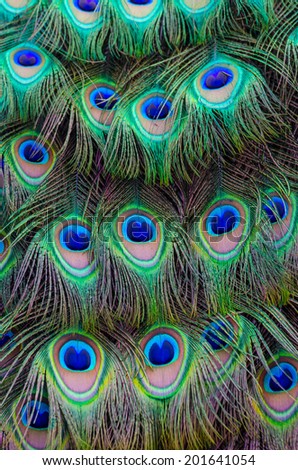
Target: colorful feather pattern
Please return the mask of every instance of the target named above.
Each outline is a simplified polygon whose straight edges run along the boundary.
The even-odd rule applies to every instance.
[[[0,343],[0,442],[4,449],[297,449],[298,445],[297,186],[297,136],[298,18],[296,0],[21,0],[0,0],[0,142],[1,146],[0,307],[1,316]]]

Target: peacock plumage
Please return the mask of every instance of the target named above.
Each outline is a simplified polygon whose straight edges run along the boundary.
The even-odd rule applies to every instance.
[[[298,413],[297,156],[298,0],[0,0],[1,220],[0,243],[1,374],[0,441],[3,449],[298,449]]]

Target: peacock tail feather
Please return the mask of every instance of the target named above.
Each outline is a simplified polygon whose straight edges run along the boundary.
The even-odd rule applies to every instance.
[[[0,0],[0,195],[1,199],[0,252],[0,441],[3,449],[298,449],[298,369],[297,250],[298,246],[297,145],[298,12],[295,0]]]

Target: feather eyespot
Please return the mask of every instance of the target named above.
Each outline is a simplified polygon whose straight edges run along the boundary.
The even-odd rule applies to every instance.
[[[1,279],[1,274],[4,273],[4,269],[7,265],[11,259],[11,247],[9,239],[5,236],[5,234],[0,232],[0,277]]]
[[[92,12],[96,11],[100,9],[100,4],[99,0],[73,0],[73,3],[75,7],[82,11],[87,12]]]
[[[27,8],[32,4],[36,2],[36,0],[3,0],[3,5],[7,10],[18,13],[21,10],[23,10]]]
[[[234,329],[230,322],[226,322],[222,321],[215,321],[210,324],[204,331],[202,336],[212,349],[214,351],[218,351],[227,348],[231,342],[233,338],[234,334]]]
[[[123,223],[122,230],[123,236],[125,240],[131,243],[139,243],[152,242],[156,240],[157,231],[154,223],[151,219],[144,215],[140,214],[135,214],[126,218]]]
[[[200,13],[207,10],[214,5],[217,1],[218,0],[180,0],[180,2],[181,6],[185,8],[188,11],[194,13]]]
[[[18,51],[13,55],[13,57],[14,63],[19,66],[26,67],[35,67],[40,65],[42,61],[41,55],[38,52],[31,49],[22,49]]]
[[[269,370],[263,369],[260,374],[258,380],[260,387],[261,394],[260,399],[260,404],[261,408],[267,417],[274,422],[287,422],[297,414],[298,406],[297,407],[298,391],[298,361],[293,357],[283,353],[276,359],[274,359],[268,364]]]
[[[147,119],[154,120],[161,120],[166,119],[169,115],[171,111],[171,102],[165,99],[161,96],[157,95],[149,98],[142,103],[141,110],[143,117]]]
[[[96,83],[88,86],[84,92],[83,99],[84,105],[87,110],[89,118],[91,118],[92,122],[104,130],[109,128],[111,124],[115,114],[120,97],[118,93],[117,93],[113,84],[103,82],[101,83]]]
[[[152,0],[127,0],[129,4],[130,3],[134,5],[147,5],[152,3],[154,1]]]
[[[23,406],[22,410],[21,417],[22,422],[25,427],[29,427],[31,429],[40,430],[44,430],[48,428],[49,422],[49,405],[43,402],[35,401],[31,400]]]
[[[66,250],[73,252],[84,252],[90,248],[90,242],[91,234],[90,229],[82,225],[76,224],[66,225],[61,231],[60,234],[60,243],[62,247]]]
[[[96,355],[93,349],[89,344],[84,341],[78,340],[70,340],[63,345],[59,352],[59,360],[61,367],[67,370],[79,372],[84,372],[89,371],[94,369],[96,365]]]
[[[275,243],[278,248],[284,245],[288,240],[291,236],[294,227],[295,221],[296,207],[294,199],[292,198],[281,197],[278,193],[270,192],[267,197],[263,204],[263,210],[267,217],[272,229],[272,233],[270,235],[273,239]]]
[[[20,46],[12,50],[8,55],[8,61],[9,69],[14,79],[19,82],[23,84],[30,84],[38,80],[49,65],[49,60],[45,54],[35,46],[23,45],[25,46]]]
[[[159,334],[152,337],[147,343],[144,350],[144,354],[146,358],[147,363],[152,367],[163,366],[167,366],[174,362],[178,359],[179,355],[179,346],[175,338],[168,334]]]
[[[187,349],[186,344],[180,333],[175,329],[162,327],[151,331],[142,339],[140,346],[144,354],[145,360],[145,375],[140,375],[140,381],[146,393],[153,397],[162,399],[170,396],[176,391],[184,377],[186,362]]]
[[[124,13],[128,19],[139,22],[149,21],[155,17],[160,10],[162,5],[161,4],[161,0],[121,0],[120,4]]]
[[[91,400],[96,394],[101,384],[101,378],[104,367],[104,355],[103,351],[98,344],[89,337],[78,333],[71,333],[64,335],[54,342],[50,349],[50,353],[52,368],[59,387],[64,394],[69,398],[81,402],[85,402]]]
[[[91,273],[94,269],[94,264],[90,258],[91,238],[91,230],[89,226],[82,221],[75,219],[70,219],[56,226],[54,233],[55,247],[59,259],[64,268],[70,273],[76,277],[84,277]]]
[[[14,141],[13,148],[14,162],[18,172],[25,182],[33,186],[37,186],[42,182],[52,169],[55,163],[56,158],[53,150],[47,142],[43,143],[39,142],[37,136],[33,134],[26,134]]]
[[[218,90],[227,86],[233,81],[234,76],[232,70],[222,67],[214,67],[206,72],[201,79],[201,85],[203,89],[208,90]]]
[[[134,116],[137,124],[142,133],[156,140],[159,140],[165,137],[168,132],[172,129],[174,122],[174,115],[171,100],[165,97],[165,94],[156,92],[158,93],[152,93],[137,101],[134,108]]]
[[[215,63],[209,66],[200,72],[196,80],[196,89],[199,96],[199,100],[205,105],[209,107],[220,108],[229,106],[232,102],[238,91],[241,84],[242,70],[237,66],[224,62],[222,63]]]
[[[160,225],[151,214],[138,210],[134,210],[132,209],[121,214],[118,218],[116,224],[116,228],[118,236],[119,245],[123,250],[126,255],[133,263],[143,267],[151,267],[157,264],[161,256],[163,242],[162,238],[162,230]]]
[[[90,97],[90,101],[93,106],[99,109],[109,111],[114,110],[119,100],[119,96],[113,89],[106,86],[99,86],[91,92]]]
[[[277,393],[291,390],[297,385],[298,381],[298,377],[297,370],[292,364],[285,362],[281,362],[276,366],[272,367],[269,372],[265,375],[264,382],[264,388],[267,393]]]
[[[1,349],[5,347],[10,344],[11,344],[12,338],[13,340],[14,335],[12,331],[7,331],[7,332],[2,335],[1,334],[0,341],[0,347]]]
[[[28,141],[23,141],[20,146],[19,149],[20,158],[25,161],[31,163],[44,164],[48,163],[49,159],[49,155],[46,149],[43,145],[39,144],[34,140],[26,140]]]
[[[235,354],[237,354],[237,348],[234,350],[240,339],[240,332],[239,325],[232,318],[228,317],[227,318],[213,321],[206,327],[202,333],[202,345],[208,354],[210,371],[215,372],[220,375],[224,374],[233,367],[236,362],[235,359]],[[209,379],[212,380],[212,374]]]
[[[266,213],[271,224],[277,223],[279,221],[277,220],[282,220],[287,216],[288,212],[288,205],[287,201],[278,196],[273,196],[268,202],[263,205],[263,208]]]
[[[90,28],[94,27],[94,25],[98,23],[100,12],[100,0],[65,0],[65,7],[73,21],[78,27],[83,28]]]
[[[248,229],[248,212],[245,206],[241,203],[233,199],[222,199],[213,204],[203,215],[199,224],[199,231],[201,240],[208,253],[214,258],[220,260],[228,260],[238,254],[246,238]]]
[[[46,448],[50,418],[50,410],[48,402],[46,398],[42,398],[41,400],[38,400],[34,397],[32,397],[26,401],[19,402],[16,408],[16,420],[18,424],[18,428],[23,446],[24,448],[41,450]]]
[[[0,369],[1,371],[0,376],[2,379],[1,375],[4,374],[6,367],[10,365],[17,355],[21,350],[21,346],[16,344],[15,339],[15,335],[13,331],[9,330],[0,336],[0,342]]]
[[[241,219],[240,212],[235,206],[227,204],[223,204],[218,206],[211,210],[206,220],[206,227],[207,231],[210,236],[218,236],[226,234],[235,230],[239,227]]]

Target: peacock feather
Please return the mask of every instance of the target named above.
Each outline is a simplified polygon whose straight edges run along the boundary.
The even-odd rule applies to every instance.
[[[297,216],[297,139],[298,17],[296,0],[0,0],[0,188],[1,206],[0,245],[0,378],[0,440],[2,449],[298,449],[298,425]]]

